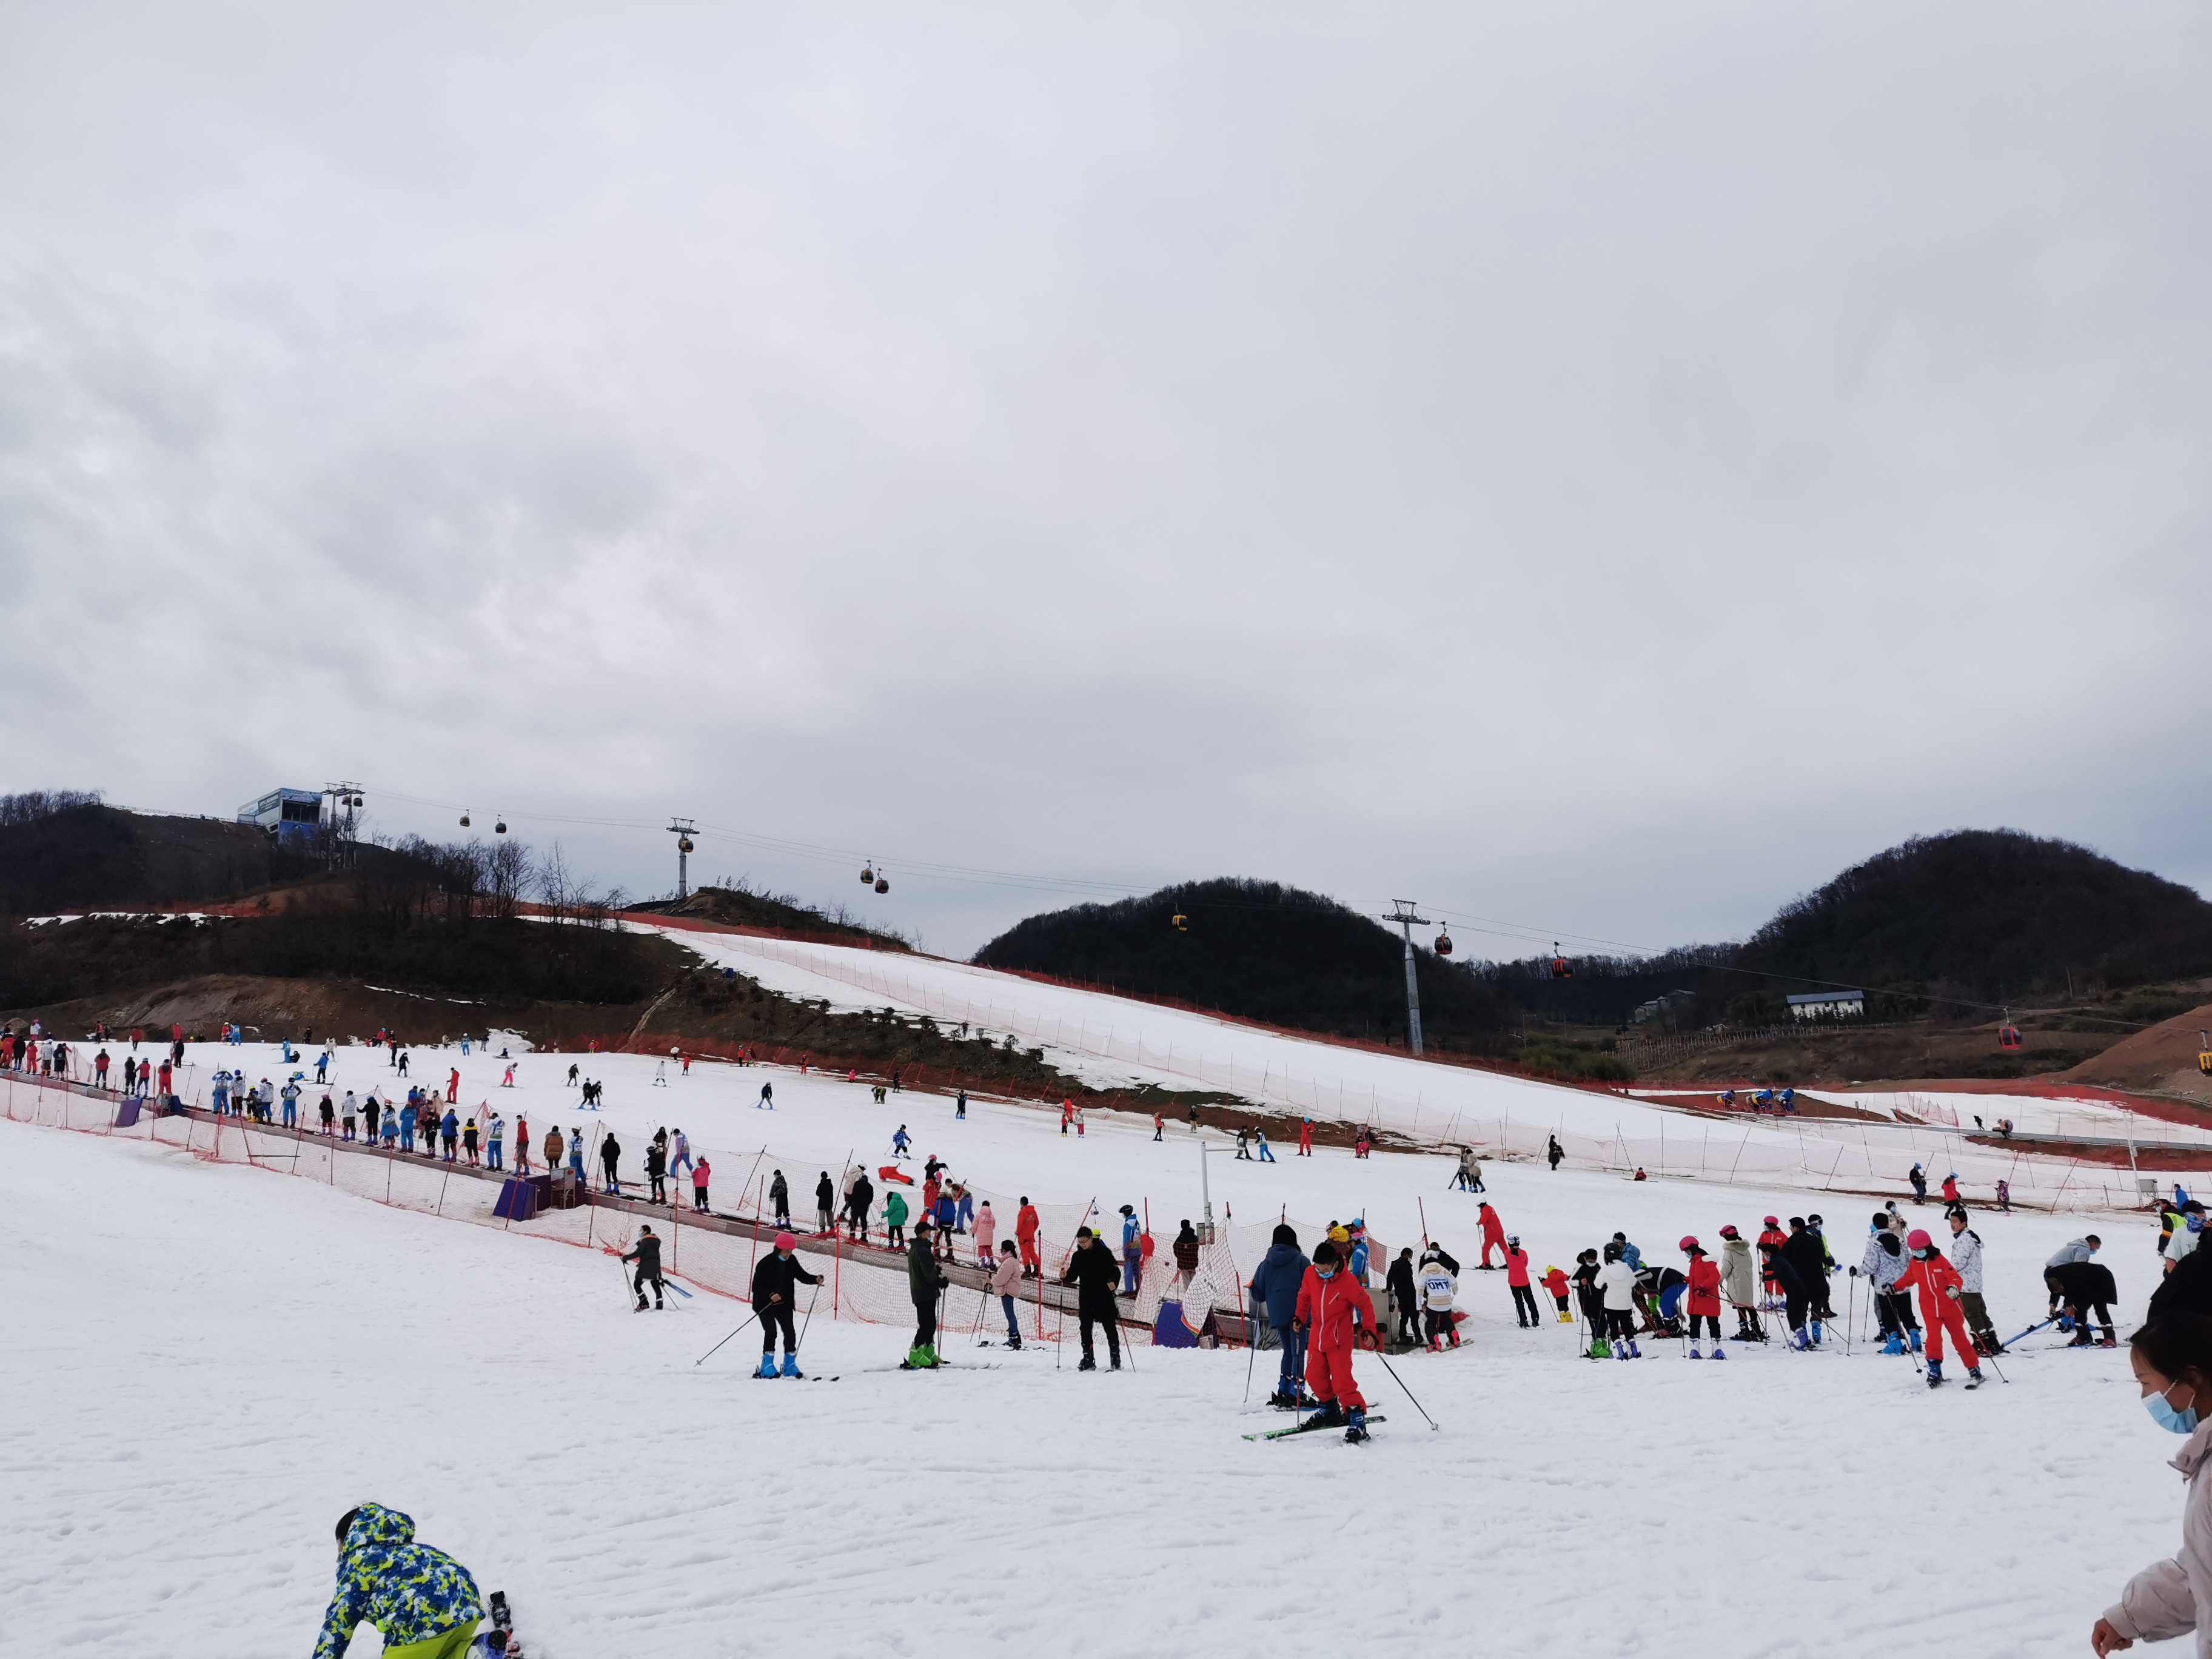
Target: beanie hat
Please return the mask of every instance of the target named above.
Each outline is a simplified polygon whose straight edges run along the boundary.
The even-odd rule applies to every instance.
[[[779,1251],[788,1251],[794,1249],[797,1242],[794,1235],[788,1231],[778,1231],[774,1242],[774,1248]]]
[[[1328,1231],[1326,1242],[1332,1244],[1338,1243],[1349,1243],[1350,1234],[1341,1224],[1331,1226]]]
[[[1325,1240],[1316,1247],[1312,1260],[1316,1267],[1335,1263],[1339,1259],[1339,1254],[1334,1243]]]
[[[1271,1240],[1273,1244],[1288,1246],[1295,1249],[1297,1242],[1295,1230],[1286,1223],[1277,1224],[1273,1231]]]

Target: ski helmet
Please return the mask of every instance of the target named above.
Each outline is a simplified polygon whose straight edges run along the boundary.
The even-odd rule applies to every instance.
[[[783,1231],[776,1235],[774,1243],[774,1248],[779,1252],[787,1252],[794,1249],[797,1241],[794,1235],[787,1231]]]
[[[1678,1249],[1684,1253],[1694,1253],[1700,1249],[1699,1243],[1694,1236],[1685,1236],[1679,1243]]]
[[[1915,1229],[1908,1234],[1905,1242],[1908,1249],[1916,1251],[1929,1248],[1932,1243],[1929,1233],[1921,1229]]]
[[[1738,1230],[1734,1224],[1724,1224],[1719,1230],[1719,1236],[1725,1240],[1735,1240],[1741,1237]]]
[[[1778,1218],[1776,1215],[1769,1214],[1763,1218],[1763,1224],[1768,1227],[1774,1227],[1779,1224]]]

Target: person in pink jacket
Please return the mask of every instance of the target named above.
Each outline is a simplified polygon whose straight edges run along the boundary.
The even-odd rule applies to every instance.
[[[990,1281],[990,1290],[999,1296],[1008,1328],[1007,1346],[1010,1349],[1020,1350],[1022,1344],[1016,1310],[1015,1295],[1022,1277],[1022,1267],[1014,1241],[1009,1240],[1004,1243]],[[978,1218],[979,1224],[989,1213],[987,1205]]]
[[[992,1263],[997,1222],[988,1200],[983,1200],[973,1220],[973,1233],[981,1259],[987,1267]]]

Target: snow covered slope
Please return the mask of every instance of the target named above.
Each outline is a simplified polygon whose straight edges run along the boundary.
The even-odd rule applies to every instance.
[[[1389,1421],[1364,1449],[1326,1437],[1249,1444],[1243,1353],[1142,1350],[1120,1376],[1055,1371],[1051,1352],[955,1352],[999,1368],[915,1375],[889,1370],[906,1332],[816,1320],[805,1358],[834,1384],[750,1381],[750,1334],[695,1366],[744,1310],[711,1297],[637,1316],[599,1255],[396,1210],[271,1172],[209,1164],[149,1144],[0,1122],[0,1291],[11,1315],[0,1420],[0,1645],[9,1652],[205,1656],[307,1651],[329,1588],[336,1516],[368,1497],[398,1507],[515,1603],[541,1659],[712,1656],[1353,1652],[1758,1656],[1841,1653],[2071,1655],[2126,1574],[2172,1547],[2181,1494],[2118,1353],[2021,1352],[2005,1385],[1931,1395],[1904,1359],[1742,1350],[1722,1365],[1662,1352],[1632,1365],[1575,1358],[1563,1327],[1515,1329],[1501,1274],[1464,1275],[1475,1319],[1468,1351],[1395,1362],[1442,1429],[1433,1433],[1375,1359],[1359,1359],[1359,1380]],[[1499,1166],[1494,1199],[1543,1264],[1622,1227],[1662,1259],[1679,1234],[1803,1205],[1805,1194]],[[963,1166],[1194,1203],[1192,1151],[1120,1128],[1064,1143],[1037,1113],[995,1108],[955,1126],[938,1102],[927,1136]],[[1401,1218],[1425,1206],[1440,1234],[1465,1242],[1471,1200],[1443,1196],[1438,1159],[1329,1152],[1296,1164],[1218,1166],[1217,1200]],[[2039,1310],[2038,1265],[2078,1221],[1986,1216],[1995,1310],[2009,1330]],[[856,1133],[844,1091],[778,1080],[777,1135],[828,1147]],[[625,1127],[679,1108],[695,1134],[740,1109],[652,1087],[642,1061],[605,1069]],[[2148,1225],[2103,1228],[2130,1305],[2148,1287]],[[1839,1256],[1863,1216],[1827,1206]]]

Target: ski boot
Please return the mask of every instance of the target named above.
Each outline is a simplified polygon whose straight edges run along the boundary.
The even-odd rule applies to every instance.
[[[1443,1350],[1443,1340],[1441,1334],[1429,1338],[1427,1345],[1429,1351],[1434,1353],[1440,1353]]]
[[[2075,1323],[2069,1314],[2058,1317],[2056,1327],[2062,1334],[2072,1332]]]
[[[917,1346],[910,1350],[907,1358],[902,1364],[902,1369],[921,1370],[936,1368],[939,1363],[933,1347]]]
[[[1575,1322],[1574,1316],[1571,1313],[1563,1310],[1557,1314],[1557,1322],[1571,1324]]]
[[[1612,1357],[1617,1360],[1626,1362],[1629,1358],[1625,1342],[1615,1339],[1611,1345]]]
[[[1942,1361],[1930,1358],[1927,1364],[1927,1383],[1931,1389],[1940,1386],[1944,1380],[1942,1374]]]
[[[1603,1359],[1609,1356],[1610,1351],[1602,1339],[1594,1339],[1587,1351],[1589,1357],[1594,1359]]]
[[[1018,1352],[1024,1346],[1021,1339],[1018,1334],[1010,1334],[1008,1341],[1006,1345],[1009,1350]]]
[[[2079,1330],[2071,1341],[2063,1346],[2069,1348],[2086,1348],[2094,1345],[2093,1338],[2086,1327]]]
[[[1726,1356],[1724,1351],[1719,1344],[1716,1341],[1711,1358],[1717,1360],[1725,1359]]]
[[[1636,1341],[1632,1338],[1627,1344],[1628,1349],[1628,1357],[1632,1359],[1641,1358],[1640,1350]]]
[[[1689,1349],[1687,1358],[1692,1360],[1702,1360],[1703,1355],[1698,1347],[1693,1344]]]
[[[2115,1333],[2108,1327],[2094,1346],[2107,1349],[2114,1348],[2118,1346]]]
[[[1364,1408],[1355,1408],[1349,1413],[1346,1422],[1345,1439],[1347,1443],[1358,1443],[1369,1440],[1370,1435],[1365,1425],[1365,1413]]]
[[[1455,1349],[1461,1345],[1461,1340],[1458,1336],[1455,1328],[1447,1333],[1447,1344],[1449,1348]]]
[[[1349,1420],[1340,1406],[1334,1399],[1320,1402],[1320,1409],[1310,1423],[1310,1426],[1317,1428],[1331,1428],[1346,1426]]]
[[[1086,1354],[1079,1361],[1076,1369],[1079,1371],[1094,1371],[1097,1369],[1095,1358]]]
[[[774,1379],[778,1374],[775,1358],[772,1353],[763,1354],[757,1376],[763,1379]]]
[[[1978,1368],[1969,1368],[1966,1387],[1969,1391],[1980,1387],[1985,1379],[1983,1371]]]
[[[1815,1349],[1820,1347],[1823,1338],[1823,1327],[1817,1320],[1810,1324],[1810,1340],[1809,1346]]]
[[[641,1293],[638,1298],[634,1310],[641,1312],[648,1310],[649,1304],[647,1300]]]
[[[1893,1330],[1887,1338],[1881,1351],[1884,1354],[1894,1356],[1905,1352],[1905,1348],[1902,1337]]]
[[[1280,1410],[1296,1409],[1299,1403],[1296,1397],[1286,1391],[1279,1389],[1269,1395],[1266,1403],[1271,1407]]]
[[[1805,1328],[1802,1326],[1793,1330],[1790,1336],[1789,1345],[1791,1349],[1799,1352],[1806,1352],[1809,1350],[1811,1344]]]
[[[1910,1331],[1910,1346],[1912,1352],[1917,1354],[1923,1352],[1923,1334],[1919,1328],[1916,1328]]]
[[[781,1363],[781,1376],[789,1378],[801,1378],[804,1375],[799,1369],[796,1359],[795,1353],[787,1352]]]

